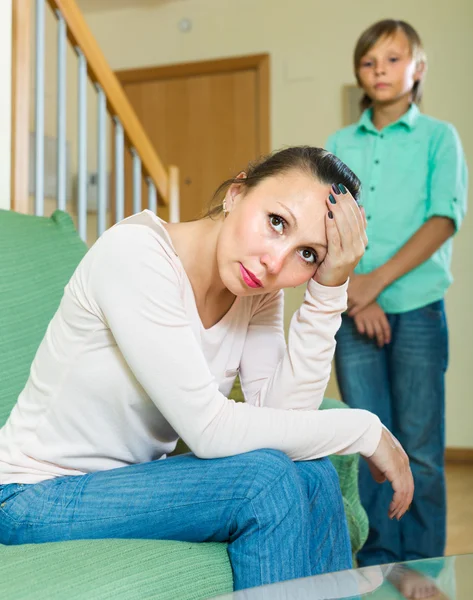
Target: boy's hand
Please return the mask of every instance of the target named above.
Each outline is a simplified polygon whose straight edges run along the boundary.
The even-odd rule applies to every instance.
[[[383,283],[377,271],[373,271],[372,273],[366,274],[354,274],[350,279],[348,291],[348,314],[351,316],[355,316],[362,310],[375,301],[384,288]]]
[[[380,348],[391,342],[391,328],[385,313],[377,303],[373,302],[356,314],[353,318],[356,327],[359,333],[367,336],[371,339],[376,339],[377,344]]]

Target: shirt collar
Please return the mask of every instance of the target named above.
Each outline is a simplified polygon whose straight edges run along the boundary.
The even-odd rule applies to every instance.
[[[408,110],[408,111],[401,116],[396,122],[388,126],[393,127],[399,125],[404,125],[407,129],[412,130],[415,126],[420,113],[418,106],[413,102]],[[362,129],[369,132],[379,134],[379,132],[375,127],[371,119],[372,113],[372,109],[368,107],[362,114],[357,124],[357,128],[358,130]]]

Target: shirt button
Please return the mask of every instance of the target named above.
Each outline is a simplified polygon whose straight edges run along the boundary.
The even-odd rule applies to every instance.
[[[384,134],[380,134],[380,138],[383,139],[384,139]]]
[[[368,221],[371,220],[371,215],[367,215],[366,217]]]
[[[375,191],[375,186],[370,186],[370,191]]]
[[[374,161],[376,165],[379,164],[380,161],[377,159]]]

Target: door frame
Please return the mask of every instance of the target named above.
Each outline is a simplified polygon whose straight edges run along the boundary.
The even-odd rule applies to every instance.
[[[256,85],[257,103],[256,110],[258,127],[257,136],[257,155],[269,154],[271,148],[270,139],[270,57],[268,53],[260,54],[174,64],[169,65],[121,70],[114,71],[122,85],[150,81],[155,81],[211,74],[220,74],[252,69],[256,71]]]

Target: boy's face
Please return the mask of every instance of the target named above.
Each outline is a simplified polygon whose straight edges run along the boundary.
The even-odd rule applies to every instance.
[[[396,101],[410,94],[415,82],[421,79],[423,71],[423,63],[417,64],[412,55],[408,39],[403,31],[399,29],[393,36],[383,36],[361,59],[358,71],[358,75],[361,85],[374,104],[388,104]]]

